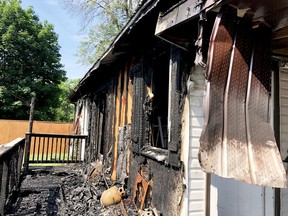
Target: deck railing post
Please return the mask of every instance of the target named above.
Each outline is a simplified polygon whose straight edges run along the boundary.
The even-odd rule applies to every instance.
[[[1,180],[0,197],[0,215],[3,216],[4,216],[4,211],[6,202],[7,192],[7,188],[9,179],[8,172],[8,165],[9,161],[5,160],[4,160],[1,165],[2,174],[1,176]]]
[[[24,158],[23,171],[25,174],[28,170],[29,166],[29,161],[30,149],[31,137],[31,133],[26,133],[25,142],[25,153]]]
[[[28,170],[29,166],[29,160],[30,148],[31,138],[31,134],[33,130],[33,126],[34,114],[35,101],[36,97],[34,95],[31,100],[30,109],[29,122],[29,126],[28,133],[26,135],[26,140],[25,147],[26,147],[25,151],[24,168],[24,172],[25,174]]]

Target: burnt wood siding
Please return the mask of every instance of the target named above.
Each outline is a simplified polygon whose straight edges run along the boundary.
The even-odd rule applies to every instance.
[[[132,126],[131,130],[132,134],[132,149],[135,153],[139,153],[142,145],[143,144],[144,134],[144,112],[143,107],[145,91],[144,85],[143,68],[143,59],[141,59],[141,61],[136,64],[131,70],[130,73],[132,77],[133,81],[133,95],[132,116]]]
[[[92,103],[91,115],[90,132],[89,131],[90,137],[90,155],[91,161],[96,161],[96,159],[98,159],[101,152],[101,147],[103,143],[103,130],[105,127],[104,115],[105,113],[105,94],[101,93],[94,96]]]
[[[88,139],[87,137],[88,142],[86,143],[85,150],[85,161],[89,163],[90,161],[91,163],[91,150],[92,146],[91,137],[91,130],[92,116],[92,102],[91,97],[88,96],[85,100],[86,100],[87,111],[87,115],[86,117],[88,121],[88,125],[87,123],[88,129]],[[84,127],[85,129],[85,126]]]
[[[88,156],[88,161],[91,162],[95,160],[96,158],[96,152],[93,150],[95,150],[97,145],[98,129],[99,126],[98,121],[98,114],[99,110],[96,103],[95,99],[93,99],[92,102],[92,106],[90,116],[89,130],[88,135],[89,133],[89,140],[90,144],[89,146],[90,150],[90,154]]]
[[[104,163],[108,162],[107,161],[107,156],[112,144],[114,143],[113,132],[113,120],[115,111],[114,98],[113,90],[114,88],[114,82],[113,80],[110,84],[106,94],[106,107],[104,116],[105,121],[104,136],[103,143],[104,141],[103,151],[104,159]]]

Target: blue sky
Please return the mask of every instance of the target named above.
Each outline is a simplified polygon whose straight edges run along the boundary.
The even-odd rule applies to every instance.
[[[54,31],[58,34],[59,38],[58,42],[61,47],[60,54],[62,55],[61,62],[64,66],[64,69],[67,73],[67,77],[73,79],[82,78],[88,70],[90,66],[84,66],[78,63],[77,64],[78,59],[75,55],[81,40],[85,35],[81,34],[80,29],[81,29],[80,22],[80,18],[74,17],[67,13],[63,6],[60,2],[62,0],[22,0],[22,7],[25,8],[32,6],[35,12],[43,23],[44,19],[45,20],[54,25]]]

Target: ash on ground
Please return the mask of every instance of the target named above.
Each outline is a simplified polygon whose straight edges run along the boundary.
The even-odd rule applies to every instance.
[[[134,205],[128,205],[124,198],[122,203],[117,204],[106,207],[105,208],[101,206],[100,199],[102,192],[113,185],[109,178],[106,177],[96,164],[86,165],[77,165],[68,165],[60,167],[47,167],[43,168],[37,167],[32,168],[31,170],[22,182],[20,190],[15,199],[6,209],[6,215],[67,215],[81,215],[118,216],[123,215],[123,206],[128,216],[139,215]],[[124,207],[123,202],[127,204]]]

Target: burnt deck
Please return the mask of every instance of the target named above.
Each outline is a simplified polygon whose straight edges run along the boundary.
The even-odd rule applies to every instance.
[[[24,177],[19,190],[14,196],[11,203],[6,207],[5,215],[85,215],[97,215],[102,216],[119,215],[123,215],[119,205],[111,206],[107,208],[102,208],[99,199],[102,193],[106,188],[105,183],[102,178],[96,176],[92,181],[88,181],[87,166],[82,164],[72,165],[73,164],[57,167],[31,167],[28,173]],[[126,207],[127,213],[129,215],[138,215],[134,209],[130,207]]]

